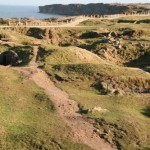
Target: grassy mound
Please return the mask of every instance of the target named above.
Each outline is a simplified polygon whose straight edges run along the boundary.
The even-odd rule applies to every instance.
[[[17,28],[4,29],[0,30],[0,40],[3,38],[5,38],[9,40],[8,43],[10,45],[16,46],[25,45],[29,45],[27,46],[31,45],[29,46],[34,45],[32,44],[36,41],[35,40],[37,41],[38,40],[32,37],[26,36],[27,28],[23,28],[19,27]]]
[[[43,64],[46,60],[46,63],[51,64],[70,64],[77,63],[75,64],[82,63],[88,63],[86,62],[93,63],[101,63],[104,61],[101,58],[94,54],[83,49],[76,47],[63,47],[51,46],[50,48],[44,49],[41,46],[39,53],[39,61],[43,62]]]

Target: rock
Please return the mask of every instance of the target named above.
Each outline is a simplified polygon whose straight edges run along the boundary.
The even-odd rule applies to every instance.
[[[100,130],[98,129],[94,129],[93,132],[98,133],[100,133]]]
[[[109,37],[117,37],[118,36],[116,32],[110,32],[109,35]]]
[[[104,82],[101,82],[102,85],[104,89],[107,89],[108,88],[108,84]]]
[[[124,93],[125,92],[119,89],[117,89],[113,91],[113,94],[118,95],[123,95]]]
[[[118,48],[121,49],[122,49],[122,45],[119,45]]]
[[[105,113],[106,112],[110,112],[106,109],[102,109],[101,107],[95,107],[91,109],[92,114],[93,113],[97,111],[98,112]]]

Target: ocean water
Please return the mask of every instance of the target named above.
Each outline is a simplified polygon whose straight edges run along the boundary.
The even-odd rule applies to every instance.
[[[37,6],[14,6],[4,5],[0,5],[0,18],[25,18],[23,17],[32,18],[41,18],[39,19],[46,18],[61,17],[63,16],[51,14],[45,14],[39,13],[39,10]]]

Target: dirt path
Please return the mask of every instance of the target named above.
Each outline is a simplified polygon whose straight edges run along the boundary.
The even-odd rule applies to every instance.
[[[75,27],[80,24],[80,23],[89,19],[91,18],[79,17],[75,19],[76,20],[72,22],[64,25],[61,26],[63,27]]]
[[[74,101],[70,99],[69,98],[68,94],[65,92],[56,87],[53,82],[49,79],[48,75],[42,70],[38,68],[37,69],[36,59],[38,48],[36,45],[34,48],[34,57],[29,66],[30,67],[22,67],[14,68],[21,72],[23,72],[25,76],[29,79],[34,81],[38,86],[44,89],[46,94],[50,97],[51,100],[54,104],[57,109],[58,112],[62,118],[67,124],[71,129],[72,131],[71,135],[75,141],[75,142],[82,143],[83,143],[89,146],[95,150],[111,150],[113,149],[110,145],[100,138],[98,134],[93,131],[95,130],[94,128],[90,123],[86,122],[82,116],[78,113],[77,112],[79,111],[77,102]]]
[[[128,17],[135,16],[135,17],[142,16],[150,16],[150,14],[143,14],[127,15],[123,15],[119,14],[121,15],[109,15],[108,17],[104,18],[87,17],[83,17],[83,16],[76,17],[76,19],[72,22],[66,24],[50,25],[29,25],[27,26],[23,25],[19,26],[13,25],[0,25],[0,28],[12,28],[19,27],[23,27],[27,28],[25,27],[31,28],[35,27],[36,28],[58,28],[62,27],[60,28],[65,27],[85,27],[83,26],[76,26],[78,25],[82,22],[90,19],[90,20],[92,19],[99,20],[103,19],[110,20],[116,19],[124,17]]]

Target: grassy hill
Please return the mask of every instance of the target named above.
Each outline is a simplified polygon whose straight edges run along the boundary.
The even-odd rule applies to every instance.
[[[45,63],[44,69],[55,82],[57,86],[63,89],[68,92],[72,99],[76,100],[79,104],[81,111],[86,117],[93,118],[95,121],[94,125],[100,130],[103,138],[113,145],[117,145],[118,149],[132,149],[143,148],[149,147],[149,118],[149,94],[143,94],[148,93],[150,80],[150,75],[145,72],[140,70],[136,70],[105,64],[58,64],[49,64],[49,61]],[[99,107],[103,109],[107,109],[107,112],[97,112],[99,111],[91,112],[91,110],[96,107]]]
[[[88,20],[80,23],[78,27],[37,29],[38,28],[24,29],[19,29],[10,35],[8,30],[0,30],[0,37],[10,38],[16,45],[16,46],[1,44],[0,49],[0,53],[8,50],[12,50],[16,52],[24,62],[22,65],[28,65],[33,56],[33,50],[31,46],[36,41],[41,42],[38,54],[38,59],[39,67],[46,71],[49,76],[59,88],[66,91],[73,100],[77,101],[80,112],[84,116],[86,120],[95,126],[97,135],[104,139],[111,145],[116,146],[118,150],[146,150],[150,149],[150,135],[149,131],[150,117],[150,73],[143,70],[150,65],[149,59],[150,49],[150,28],[148,23],[133,23],[135,21],[150,19],[142,16],[137,18],[123,18],[111,20]],[[47,150],[51,149],[76,150],[87,150],[91,148],[84,145],[73,142],[70,134],[71,130],[63,121],[60,117],[50,99],[44,94],[43,90],[38,87],[31,81],[27,79],[22,75],[12,69],[0,66],[0,71],[0,117],[2,118],[0,124],[0,148],[3,150],[8,149],[12,150],[17,149],[43,149]],[[118,20],[128,20],[123,23]]]
[[[39,55],[39,62],[41,66],[48,74],[53,81],[55,81],[56,85],[69,93],[70,97],[78,102],[80,111],[98,130],[98,134],[108,142],[113,145],[116,145],[118,149],[125,150],[138,149],[145,150],[150,148],[149,119],[149,109],[150,97],[149,93],[150,85],[150,74],[140,69],[127,67],[125,66],[130,66],[131,62],[137,67],[144,67],[149,65],[149,60],[144,57],[148,57],[150,51],[149,46],[138,46],[142,43],[149,43],[149,26],[146,24],[135,24],[134,26],[129,23],[127,24],[121,24],[116,21],[94,21],[89,20],[90,25],[88,28],[84,22],[83,27],[70,29],[62,29],[59,33],[58,37],[67,39],[72,38],[76,38],[76,44],[70,42],[67,47],[61,44],[59,46],[47,46]],[[93,57],[95,61],[92,59],[87,59],[87,53],[85,49],[89,51],[88,54],[96,54],[100,59]],[[78,49],[76,46],[80,48],[84,57],[80,57],[80,53],[77,53]],[[115,42],[120,40],[119,45],[115,45]],[[91,24],[96,22],[96,26]],[[70,47],[71,44],[75,47]]]
[[[0,89],[0,116],[1,120],[0,125],[0,149],[3,150],[9,149],[10,150],[19,149],[23,150],[34,149],[44,149],[51,150],[58,149],[70,150],[89,149],[88,147],[83,145],[74,143],[71,139],[70,134],[70,130],[62,120],[59,116],[54,106],[47,96],[44,94],[43,90],[36,86],[32,81],[28,80],[23,76],[15,71],[4,67],[0,67],[0,84],[1,82]]]

